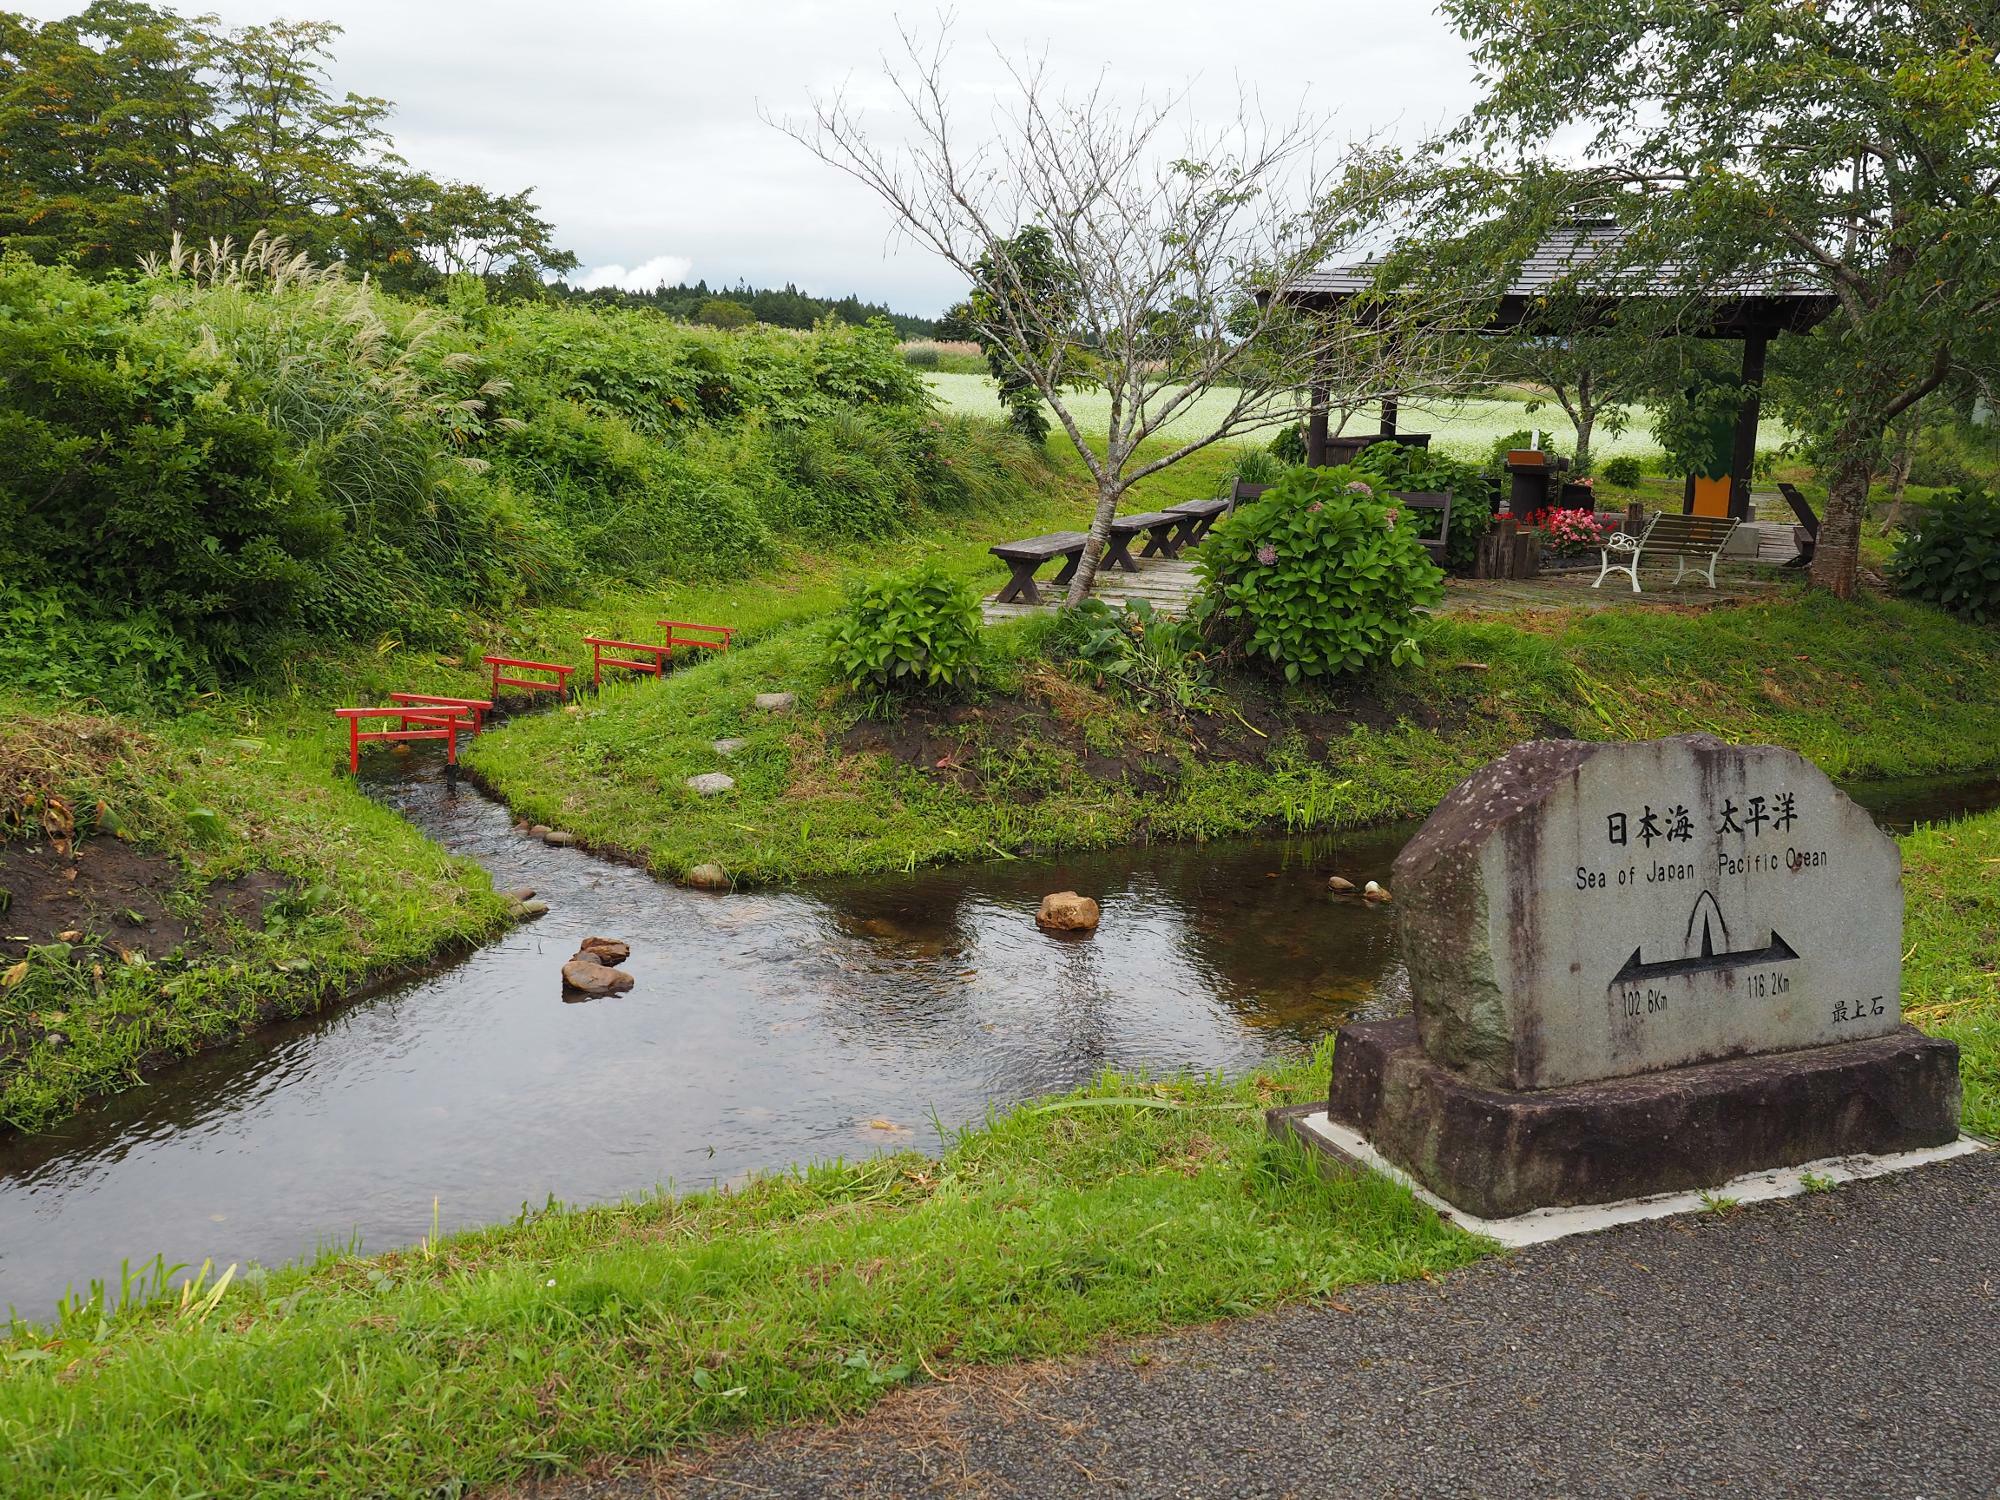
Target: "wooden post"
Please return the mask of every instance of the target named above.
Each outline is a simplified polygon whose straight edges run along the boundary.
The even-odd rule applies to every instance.
[[[1328,387],[1323,383],[1316,383],[1311,387],[1306,442],[1306,465],[1315,468],[1324,467],[1326,462],[1328,430]]]
[[[1393,397],[1385,397],[1382,403],[1381,410],[1380,435],[1386,438],[1393,438],[1398,432],[1399,402]]]
[[[1745,335],[1742,371],[1744,393],[1738,412],[1732,451],[1729,515],[1740,520],[1747,518],[1752,484],[1756,445],[1760,419],[1760,386],[1765,374],[1766,354],[1771,332],[1766,328],[1754,328]]]

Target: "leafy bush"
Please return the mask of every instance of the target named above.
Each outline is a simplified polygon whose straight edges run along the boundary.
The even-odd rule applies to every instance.
[[[1480,540],[1492,526],[1494,483],[1481,466],[1431,449],[1386,442],[1372,445],[1357,458],[1355,467],[1380,482],[1379,488],[1410,493],[1449,493],[1453,498],[1443,562],[1448,571],[1470,573],[1476,564]],[[1436,513],[1422,513],[1420,536],[1434,537],[1444,518]]]
[[[1441,599],[1441,574],[1422,547],[1410,516],[1376,495],[1378,481],[1352,467],[1293,470],[1262,496],[1236,510],[1210,533],[1199,553],[1196,616],[1212,639],[1279,668],[1290,681],[1355,672],[1386,658],[1397,665],[1413,659],[1416,611]]]
[[[1200,627],[1191,619],[1174,619],[1157,612],[1147,599],[1131,599],[1115,610],[1100,599],[1089,598],[1080,605],[1062,610],[1047,643],[1052,654],[1069,662],[1077,674],[1094,678],[1099,686],[1112,686],[1143,711],[1164,710],[1178,717],[1203,707],[1210,696],[1211,678]]]
[[[2000,622],[2000,497],[1970,489],[1933,505],[1918,529],[1901,536],[1890,564],[1891,577],[1902,594],[1936,604],[1979,625]]]
[[[982,654],[980,609],[972,592],[934,563],[922,563],[857,588],[829,638],[828,659],[839,678],[853,691],[882,695],[925,692],[962,693],[978,680]]]
[[[1643,464],[1639,458],[1630,454],[1616,456],[1608,459],[1598,466],[1599,476],[1609,485],[1625,489],[1637,488],[1643,480]]]

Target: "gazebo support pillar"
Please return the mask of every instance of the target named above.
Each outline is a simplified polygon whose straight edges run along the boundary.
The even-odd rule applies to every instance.
[[[1766,356],[1771,329],[1754,326],[1745,336],[1742,375],[1744,394],[1738,410],[1732,453],[1729,515],[1741,520],[1748,516],[1758,433],[1760,424],[1761,384],[1765,374]]]
[[[1395,397],[1384,397],[1381,407],[1380,435],[1385,438],[1393,438],[1398,432],[1399,405]]]
[[[1315,468],[1324,467],[1326,462],[1329,419],[1329,390],[1325,383],[1316,383],[1311,387],[1306,439],[1306,465]]]

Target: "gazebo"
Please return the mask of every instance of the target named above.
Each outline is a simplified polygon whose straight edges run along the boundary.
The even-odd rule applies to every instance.
[[[1830,294],[1799,290],[1772,279],[1740,278],[1695,294],[1668,268],[1651,272],[1630,269],[1619,262],[1627,231],[1612,220],[1578,220],[1557,228],[1518,266],[1483,331],[1496,333],[1537,326],[1552,293],[1563,290],[1583,306],[1586,327],[1594,305],[1597,316],[1607,320],[1623,305],[1639,301],[1690,305],[1697,317],[1682,331],[1706,339],[1740,340],[1743,345],[1742,375],[1745,391],[1728,445],[1708,474],[1690,476],[1683,508],[1693,514],[1746,517],[1760,416],[1759,391],[1770,341],[1783,332],[1807,332],[1833,310],[1836,299]],[[1302,308],[1332,310],[1374,289],[1373,264],[1322,268],[1303,277],[1286,298]],[[1324,386],[1314,386],[1309,407],[1306,462],[1323,465],[1328,451],[1328,393]],[[1383,402],[1381,438],[1397,436],[1397,406],[1393,400]],[[1592,267],[1602,264],[1601,278],[1593,284]]]

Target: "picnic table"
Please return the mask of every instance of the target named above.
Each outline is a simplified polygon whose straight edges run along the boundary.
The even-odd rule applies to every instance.
[[[1129,548],[1141,533],[1147,534],[1148,542],[1139,555],[1143,558],[1160,555],[1174,561],[1184,544],[1177,538],[1186,519],[1168,509],[1114,518],[1110,525],[1102,565],[1130,572],[1138,570]]]
[[[1177,550],[1197,545],[1220,518],[1233,508],[1234,500],[1218,498],[1183,502],[1166,508],[1166,513],[1177,516],[1179,523],[1175,536]]]
[[[1037,569],[1054,558],[1065,557],[1066,563],[1052,581],[1056,585],[1066,584],[1073,578],[1089,539],[1085,532],[1065,531],[994,545],[989,550],[992,555],[1007,563],[1012,571],[1009,581],[996,596],[995,602],[1003,605],[1024,597],[1030,606],[1042,603],[1034,574]]]

